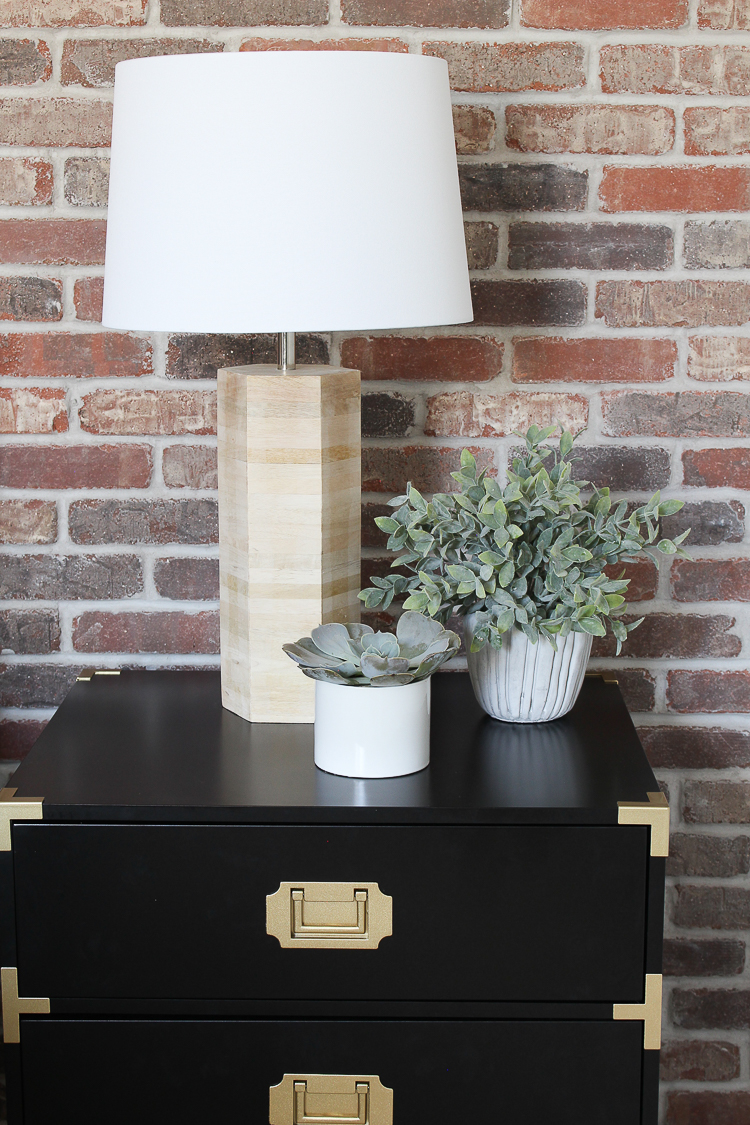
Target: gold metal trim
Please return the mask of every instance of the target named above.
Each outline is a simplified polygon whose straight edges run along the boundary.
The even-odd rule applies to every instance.
[[[277,938],[282,948],[376,949],[383,938],[392,935],[392,898],[383,894],[375,882],[298,882],[281,882],[278,890],[266,898],[267,933]]]
[[[618,823],[629,825],[650,825],[651,831],[650,856],[669,856],[670,811],[667,799],[662,792],[648,792],[648,802],[618,802]]]
[[[94,676],[100,675],[105,676],[118,676],[121,674],[121,670],[117,669],[84,669],[76,678],[76,682],[90,682]]]
[[[613,1020],[642,1020],[644,1024],[644,1050],[659,1050],[661,1046],[662,988],[662,974],[645,974],[645,1001],[640,1004],[613,1004]]]
[[[601,678],[605,684],[619,685],[619,680],[607,672],[597,672],[594,671],[585,673],[585,678]]]
[[[3,1039],[5,1044],[20,1043],[20,1014],[50,1014],[50,998],[26,998],[18,996],[18,976],[16,967],[1,967],[0,972],[2,999],[3,1027]]]
[[[12,846],[11,833],[11,822],[19,820],[43,820],[42,804],[44,799],[17,801],[13,799],[17,788],[5,788],[0,791],[0,851],[10,851]]]
[[[382,1085],[379,1077],[374,1075],[307,1075],[285,1074],[281,1082],[269,1090],[269,1125],[393,1125],[393,1090]]]

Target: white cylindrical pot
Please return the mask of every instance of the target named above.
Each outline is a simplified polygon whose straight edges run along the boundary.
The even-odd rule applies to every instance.
[[[349,777],[370,778],[401,776],[423,770],[430,762],[430,677],[406,685],[380,688],[347,686],[316,680],[315,687],[314,759],[316,766],[327,772]]]
[[[557,641],[557,652],[544,637],[533,644],[520,629],[514,628],[503,634],[503,648],[497,651],[488,642],[479,652],[471,653],[470,646],[474,630],[475,617],[471,614],[466,616],[464,629],[468,668],[476,698],[487,714],[506,722],[533,723],[553,720],[567,713],[573,707],[582,686],[593,638],[590,634],[571,632],[566,638]]]

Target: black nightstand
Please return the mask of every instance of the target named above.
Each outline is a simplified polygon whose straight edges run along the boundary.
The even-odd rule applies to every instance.
[[[76,685],[15,775],[0,804],[0,906],[9,1125],[46,1125],[67,1118],[79,1125],[265,1125],[288,1125],[452,1125],[499,1120],[504,1125],[655,1125],[657,1110],[663,894],[668,812],[615,683],[589,677],[573,713],[553,723],[527,726],[496,723],[480,711],[464,673],[434,677],[432,765],[405,778],[359,781],[328,775],[315,769],[310,725],[251,725],[220,707],[219,674],[187,671],[99,674]]]

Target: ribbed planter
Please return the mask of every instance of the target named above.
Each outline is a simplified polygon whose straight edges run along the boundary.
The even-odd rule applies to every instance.
[[[533,723],[553,720],[567,713],[573,706],[581,688],[592,644],[592,636],[584,633],[571,633],[563,640],[557,641],[557,651],[542,637],[533,645],[521,630],[514,628],[503,635],[503,648],[498,651],[488,643],[478,652],[470,653],[470,645],[474,630],[475,616],[471,614],[466,616],[464,626],[468,668],[476,697],[482,708],[494,718],[508,722]]]

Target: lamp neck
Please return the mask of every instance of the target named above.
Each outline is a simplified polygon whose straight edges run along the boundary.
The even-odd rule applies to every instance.
[[[295,354],[295,332],[281,332],[277,334],[277,368],[281,371],[291,371],[296,369]]]

